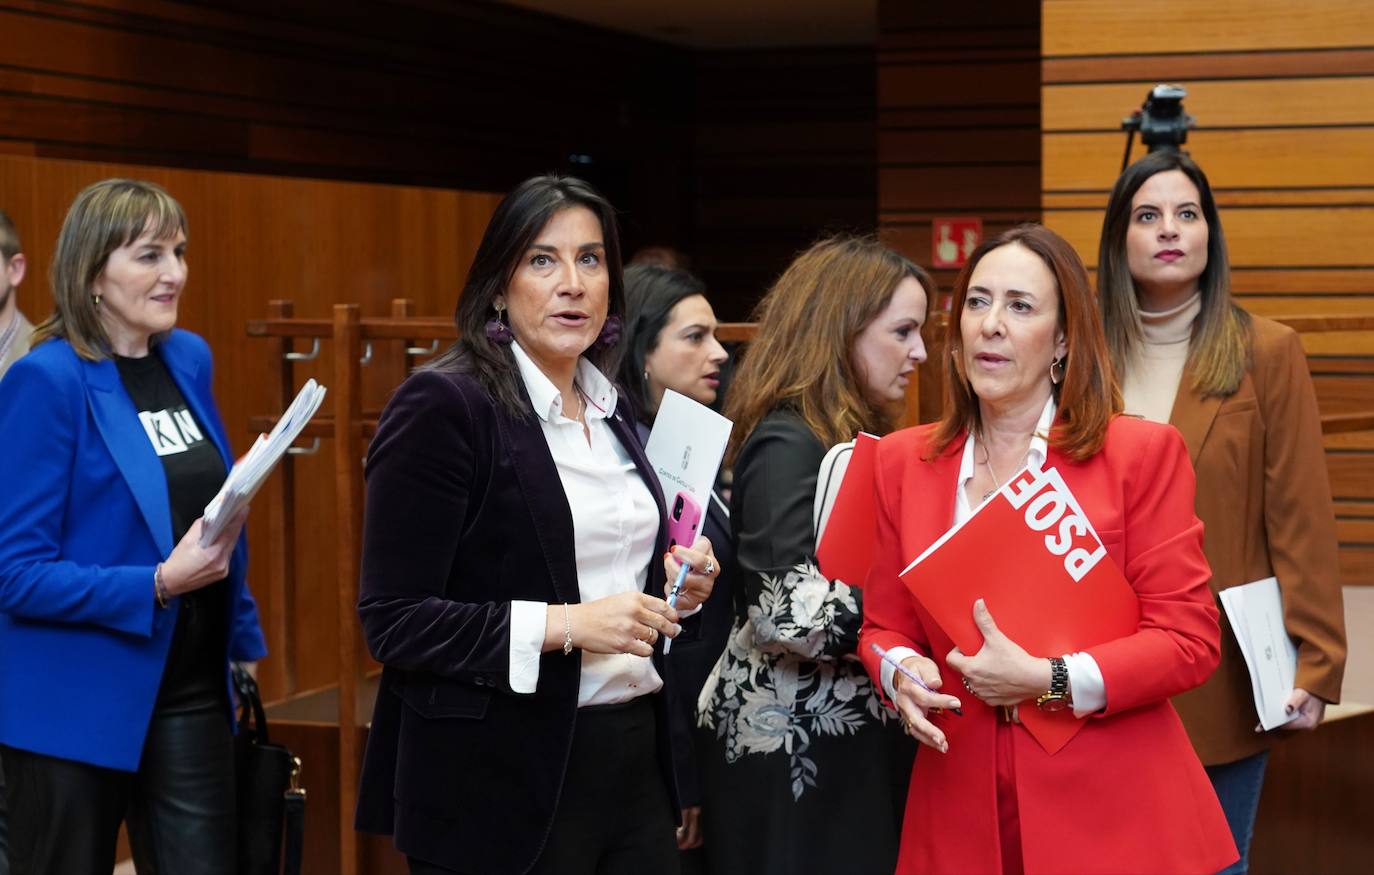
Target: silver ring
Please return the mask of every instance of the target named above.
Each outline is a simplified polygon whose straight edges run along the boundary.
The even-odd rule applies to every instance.
[[[651,644],[657,640],[658,633],[656,628],[650,627],[650,635],[648,641]]]
[[[715,566],[714,559],[709,556],[707,562],[703,570],[703,574],[709,576],[715,571]]]

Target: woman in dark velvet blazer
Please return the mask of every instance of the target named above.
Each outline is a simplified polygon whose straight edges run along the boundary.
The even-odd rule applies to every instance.
[[[662,641],[679,633],[678,615],[702,604],[719,569],[706,539],[667,555],[662,495],[634,432],[634,419],[609,380],[624,302],[614,209],[588,185],[572,178],[536,177],[513,190],[496,209],[478,250],[456,313],[460,339],[451,350],[402,383],[384,413],[369,453],[359,613],[369,648],[384,667],[360,784],[357,828],[392,835],[415,873],[475,873],[676,871],[673,834],[678,808],[663,695]],[[693,568],[675,609],[662,596],[680,560]]]
[[[673,390],[707,406],[716,403],[727,352],[715,338],[717,319],[705,295],[705,285],[691,273],[658,265],[635,263],[625,269],[627,312],[625,351],[619,370],[619,385],[631,400],[639,418],[636,429],[646,443],[666,390]],[[698,696],[728,637],[734,619],[731,565],[734,554],[727,502],[713,491],[701,531],[711,543],[723,571],[701,613],[696,635],[675,645],[671,653],[672,681],[667,695],[674,713],[673,738],[683,822],[678,831],[678,847],[687,852],[702,846],[698,765],[692,738]],[[684,870],[699,868],[700,852],[684,857]]]

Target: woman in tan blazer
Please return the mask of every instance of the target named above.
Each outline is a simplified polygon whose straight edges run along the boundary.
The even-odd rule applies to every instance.
[[[1295,717],[1284,729],[1312,729],[1321,721],[1326,704],[1338,701],[1346,655],[1335,529],[1316,398],[1298,335],[1284,325],[1246,313],[1230,299],[1227,251],[1215,202],[1205,175],[1191,159],[1177,152],[1154,152],[1130,166],[1116,182],[1107,207],[1100,244],[1098,286],[1109,349],[1123,385],[1126,412],[1175,425],[1184,437],[1197,475],[1196,512],[1205,524],[1205,552],[1213,573],[1213,592],[1276,575],[1283,597],[1286,629],[1299,648],[1295,688],[1286,706]],[[1221,665],[1205,685],[1173,699],[1227,815],[1241,858],[1228,872],[1246,872],[1249,843],[1272,734],[1260,733],[1247,669],[1224,613]]]

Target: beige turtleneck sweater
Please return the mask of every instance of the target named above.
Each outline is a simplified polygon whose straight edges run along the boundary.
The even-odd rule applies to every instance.
[[[1187,359],[1193,324],[1201,309],[1200,293],[1196,293],[1186,301],[1168,311],[1140,313],[1142,341],[1127,367],[1123,382],[1125,412],[1142,416],[1151,421],[1168,423]]]

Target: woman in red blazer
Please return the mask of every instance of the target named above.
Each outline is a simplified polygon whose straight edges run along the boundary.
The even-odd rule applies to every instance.
[[[1121,407],[1086,271],[1068,243],[1043,227],[1025,224],[979,246],[956,284],[950,327],[946,414],[940,422],[895,433],[882,441],[878,450],[876,552],[866,587],[861,655],[915,738],[932,749],[916,757],[905,817],[898,873],[1212,873],[1238,858],[1215,795],[1168,698],[1202,683],[1218,663],[1219,630],[1202,549],[1202,527],[1193,512],[1194,482],[1184,442],[1173,428],[1117,415]],[[1058,470],[1139,598],[1138,631],[1075,654],[1030,654],[1000,631],[981,599],[968,605],[985,641],[977,654],[962,654],[898,577],[911,560],[1024,468]],[[1060,750],[1049,755],[1019,722],[1022,711],[1068,705],[1084,725]],[[935,692],[928,692],[877,658],[869,644],[878,644]],[[1055,623],[1056,605],[1045,602],[1042,621]]]

